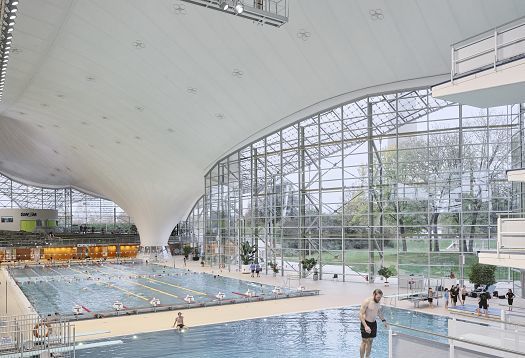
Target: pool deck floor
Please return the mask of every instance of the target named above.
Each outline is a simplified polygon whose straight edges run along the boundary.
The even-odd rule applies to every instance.
[[[386,288],[384,284],[371,284],[364,282],[349,282],[335,281],[331,279],[326,280],[314,281],[310,278],[301,279],[301,285],[305,286],[307,290],[320,290],[320,295],[266,301],[187,309],[182,311],[186,325],[190,327],[277,315],[343,307],[361,304],[364,299],[371,296],[372,291],[376,288],[381,288],[386,296],[398,293],[396,284]],[[162,312],[106,318],[85,320],[75,322],[77,341],[89,340],[171,329],[174,320],[177,312],[173,311]],[[220,271],[216,268],[201,267],[199,263],[188,260],[186,268],[193,271],[211,273],[243,280],[253,281],[275,286],[288,287],[286,277],[261,274],[260,278],[251,278],[249,274],[224,270]],[[27,299],[13,281],[8,279],[7,299],[7,314],[12,315],[28,314],[33,313]],[[429,309],[428,305],[423,305],[415,310],[427,313],[442,315],[451,315],[452,313],[444,309],[443,300],[439,300],[440,305]],[[5,290],[7,272],[3,268],[0,272],[0,290]],[[396,301],[396,307],[414,310],[413,304],[408,301]],[[183,265],[183,259],[180,255],[175,260],[175,266],[180,269]],[[6,310],[5,300],[0,300],[0,314],[5,314]],[[290,288],[296,288],[300,283],[296,280],[292,280]],[[477,300],[473,298],[467,298],[467,304],[477,304]],[[385,297],[383,303],[389,304]],[[5,291],[0,296],[4,299]]]

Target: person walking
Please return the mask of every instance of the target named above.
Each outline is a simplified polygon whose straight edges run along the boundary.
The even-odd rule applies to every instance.
[[[370,357],[370,354],[373,341],[377,334],[377,325],[376,318],[379,316],[386,329],[388,326],[383,314],[380,303],[384,293],[379,289],[375,289],[372,294],[372,297],[367,298],[362,304],[360,308],[359,319],[360,317],[360,329],[362,340],[360,348],[360,358]]]
[[[512,289],[508,289],[508,291],[505,295],[508,301],[509,311],[512,311],[513,300],[515,296],[512,291]]]
[[[448,307],[450,295],[448,288],[445,288],[444,292],[445,308],[446,309],[448,309]]]

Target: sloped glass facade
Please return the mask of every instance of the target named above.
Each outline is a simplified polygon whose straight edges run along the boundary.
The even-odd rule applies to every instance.
[[[505,171],[512,168],[521,168],[523,163],[523,105],[481,109],[434,99],[428,88],[367,97],[327,110],[268,135],[220,160],[205,176],[205,193],[196,206],[200,212],[191,214],[183,225],[211,265],[241,268],[243,256],[242,244],[246,242],[254,249],[254,258],[268,270],[266,263],[275,262],[282,271],[300,271],[297,263],[306,258],[315,258],[324,278],[337,274],[349,279],[372,279],[381,266],[395,266],[401,275],[447,276],[452,270],[457,273],[476,260],[475,251],[495,248],[497,215],[521,212],[523,204],[521,185],[507,182]]]

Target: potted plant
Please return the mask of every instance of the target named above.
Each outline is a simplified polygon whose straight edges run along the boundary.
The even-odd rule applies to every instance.
[[[279,271],[278,267],[276,262],[269,262],[269,264],[268,264],[272,270],[273,272],[273,276],[276,277],[276,276]]]
[[[250,263],[253,262],[254,257],[255,245],[251,245],[248,241],[246,241],[241,244],[240,249],[240,254],[239,252],[241,262],[243,266],[242,267],[242,273],[250,273]]]
[[[471,266],[471,269],[469,275],[469,279],[472,284],[479,286],[484,285],[485,289],[492,284],[496,283],[495,274],[496,266],[476,263]]]
[[[303,277],[307,277],[312,269],[317,263],[316,259],[314,258],[305,258],[300,262],[303,270]]]
[[[317,267],[314,267],[313,270],[313,275],[312,277],[314,281],[317,281],[319,278],[319,273]]]
[[[386,267],[382,266],[378,271],[378,274],[385,278],[385,286],[388,286],[388,278],[392,277],[393,276],[397,273],[395,267],[391,266],[390,267]]]
[[[190,252],[191,254],[192,248],[188,245],[184,245],[183,250],[183,254],[186,259],[188,259]]]

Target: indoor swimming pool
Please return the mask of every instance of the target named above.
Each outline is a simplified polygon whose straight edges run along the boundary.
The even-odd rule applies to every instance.
[[[149,264],[126,264],[104,263],[103,264],[75,265],[57,267],[29,266],[8,269],[11,275],[37,312],[41,315],[57,314],[64,315],[73,315],[75,311],[80,318],[92,318],[98,315],[116,314],[115,302],[121,303],[119,310],[130,313],[134,310],[143,311],[159,310],[173,308],[199,307],[205,305],[222,304],[252,300],[283,298],[311,294],[293,289],[277,288],[255,282],[244,281],[211,274],[193,272],[188,270]],[[154,302],[155,297],[158,301]]]
[[[247,320],[191,328],[191,313],[185,312],[185,321],[190,327],[186,332],[181,333],[171,330],[148,333],[112,338],[106,341],[86,342],[77,347],[77,357],[119,357],[123,358],[132,357],[152,358],[157,357],[263,357],[358,357],[361,340],[358,315],[359,307],[346,308],[294,314]],[[406,310],[385,307],[385,316],[389,322],[442,334],[447,334],[447,318]],[[378,335],[373,344],[372,354],[374,358],[388,357],[388,332],[383,325],[378,324]],[[108,345],[96,347],[99,343]]]

